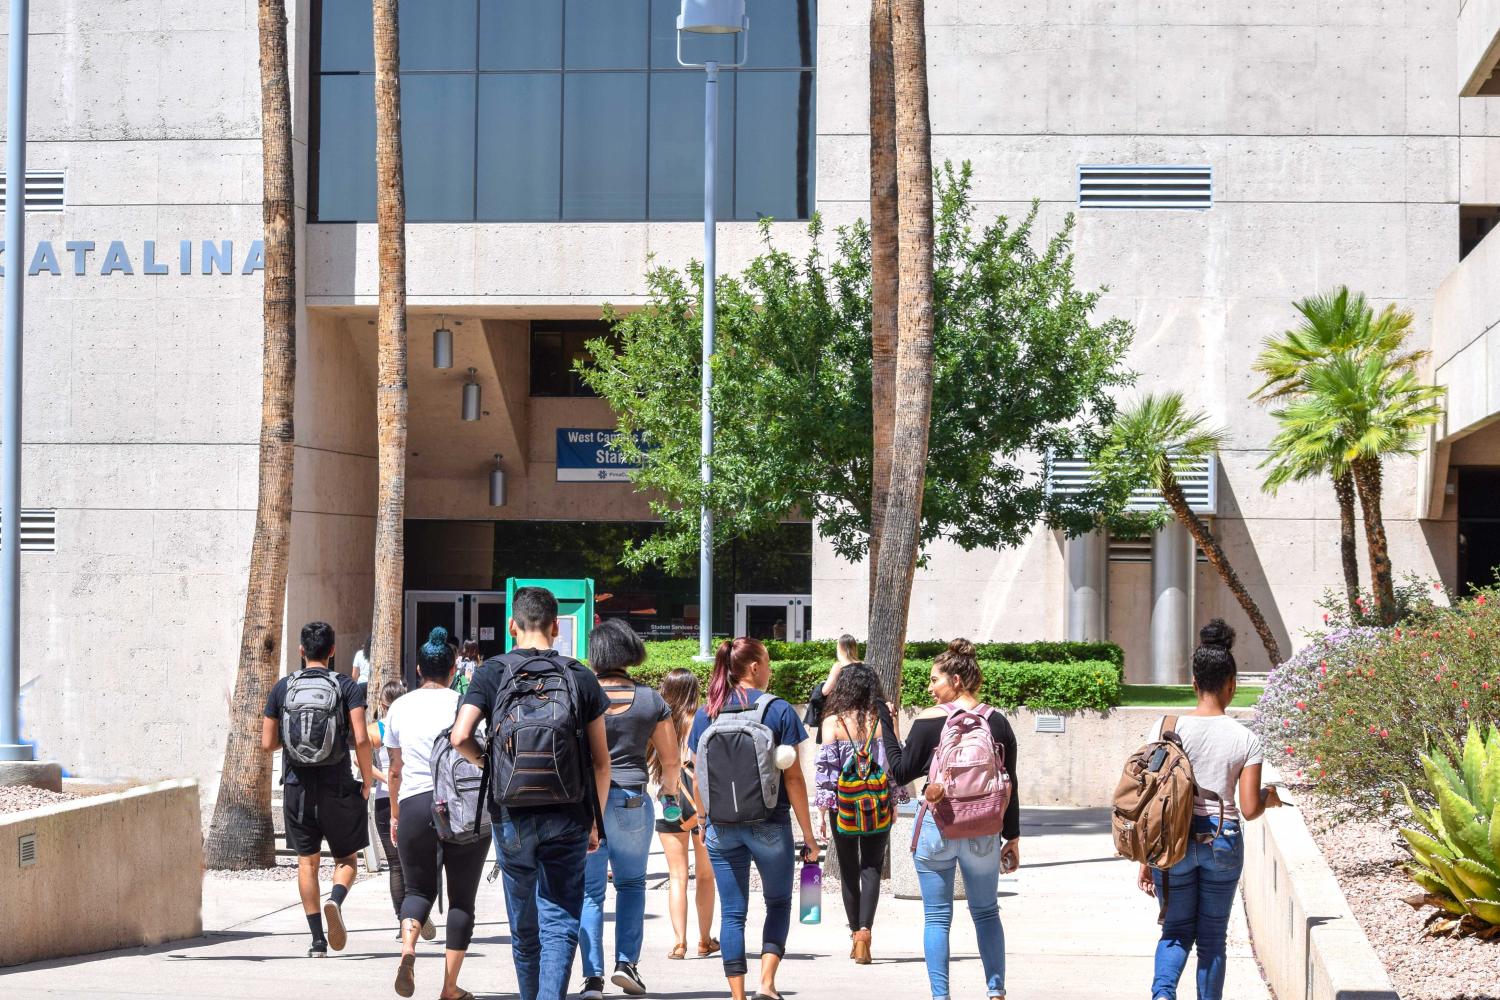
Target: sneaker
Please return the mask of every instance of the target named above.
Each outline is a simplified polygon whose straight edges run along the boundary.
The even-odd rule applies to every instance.
[[[324,904],[324,919],[327,926],[326,930],[328,943],[328,947],[335,951],[342,951],[347,943],[347,932],[342,917],[340,907],[331,901]]]
[[[633,996],[644,995],[647,991],[634,963],[622,961],[616,963],[616,967],[612,980],[613,984],[619,986],[627,994]]]
[[[419,934],[423,941],[431,941],[435,939],[436,935],[436,928],[429,916],[424,923]]]
[[[582,988],[578,994],[579,1000],[603,1000],[603,988],[604,982],[602,977],[585,977]]]
[[[328,945],[326,940],[314,940],[311,944],[307,953],[307,957],[312,958],[326,958],[328,953]]]

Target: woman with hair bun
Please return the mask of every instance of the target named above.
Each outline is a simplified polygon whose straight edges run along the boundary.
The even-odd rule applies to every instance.
[[[1197,786],[1217,794],[1217,801],[1195,796],[1192,835],[1185,858],[1165,872],[1140,866],[1138,886],[1153,898],[1167,887],[1151,995],[1154,1000],[1176,1000],[1177,987],[1191,950],[1197,949],[1197,997],[1201,1000],[1219,1000],[1223,997],[1227,927],[1244,861],[1241,823],[1259,817],[1265,809],[1281,805],[1274,787],[1261,787],[1263,746],[1253,731],[1225,713],[1237,690],[1237,666],[1231,651],[1236,633],[1222,619],[1214,618],[1200,629],[1200,643],[1193,655],[1193,686],[1199,702],[1193,712],[1177,718],[1173,727],[1190,762]],[[1153,728],[1147,740],[1158,741],[1167,720],[1162,718]]]
[[[932,664],[928,689],[937,705],[924,711],[913,724],[904,748],[896,735],[888,731],[885,743],[894,784],[905,784],[927,775],[951,715],[960,711],[984,717],[1010,782],[1010,796],[998,834],[949,840],[941,834],[931,810],[924,811],[914,855],[925,915],[923,947],[933,1000],[949,1000],[949,943],[956,870],[963,873],[969,910],[975,928],[988,998],[1005,997],[1004,935],[998,909],[998,880],[1000,873],[1016,871],[1020,863],[1020,815],[1016,765],[1016,738],[1005,716],[982,703],[978,697],[983,680],[972,641],[954,639]],[[931,783],[922,792],[928,803],[940,803],[946,792],[941,784]]]
[[[446,874],[448,896],[445,967],[440,1000],[472,1000],[472,994],[458,986],[457,979],[473,934],[475,902],[489,843],[483,840],[470,844],[440,843],[432,817],[434,751],[437,738],[453,725],[460,698],[451,688],[457,658],[446,628],[436,627],[418,651],[419,688],[396,699],[385,715],[385,744],[390,754],[389,784],[392,803],[390,827],[397,844],[405,881],[405,894],[401,906],[401,955],[394,983],[395,992],[404,998],[414,995],[416,941],[438,896],[440,878]]]

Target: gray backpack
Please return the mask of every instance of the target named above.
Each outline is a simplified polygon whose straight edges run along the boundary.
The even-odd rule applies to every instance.
[[[444,729],[434,741],[431,767],[433,784],[432,801],[432,820],[439,839],[445,843],[468,844],[489,840],[491,836],[491,822],[487,807],[489,768],[474,765],[451,746],[450,727]],[[487,748],[480,739],[482,753],[487,753]]]
[[[766,711],[775,698],[762,692],[751,705],[726,704],[701,736],[698,744],[696,772],[701,809],[711,823],[728,825],[760,822],[769,819],[776,805],[782,775],[775,761],[777,738],[764,719]]]
[[[346,715],[339,682],[328,670],[301,670],[288,678],[281,716],[281,737],[284,750],[290,763],[300,766],[319,766],[331,764],[341,757],[346,738]]]

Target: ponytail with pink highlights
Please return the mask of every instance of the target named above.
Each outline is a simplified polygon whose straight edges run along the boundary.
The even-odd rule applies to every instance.
[[[746,677],[760,660],[769,658],[765,646],[758,640],[747,637],[740,637],[732,640],[724,640],[717,649],[709,683],[707,700],[705,708],[709,718],[716,718],[741,680]]]

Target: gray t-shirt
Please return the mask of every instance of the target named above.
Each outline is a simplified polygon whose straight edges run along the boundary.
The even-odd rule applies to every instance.
[[[1193,769],[1194,777],[1199,787],[1214,791],[1223,799],[1225,819],[1240,819],[1236,795],[1239,778],[1245,767],[1263,763],[1262,744],[1256,734],[1236,719],[1228,716],[1199,716],[1183,715],[1178,718],[1176,729]],[[1218,803],[1199,797],[1195,799],[1195,814],[1218,816]],[[1148,742],[1159,739],[1164,718],[1158,720],[1147,737]]]
[[[655,726],[671,717],[669,708],[657,692],[648,686],[637,684],[632,688],[615,686],[618,682],[611,679],[601,683],[610,707],[604,717],[611,758],[611,783],[619,787],[635,789],[644,788],[648,782],[647,752]]]

